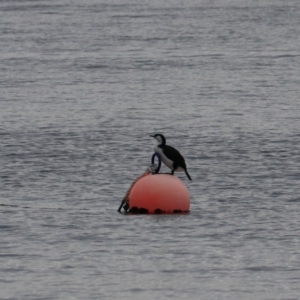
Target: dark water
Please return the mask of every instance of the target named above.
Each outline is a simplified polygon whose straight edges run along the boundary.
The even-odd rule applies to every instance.
[[[300,291],[300,148],[300,100],[300,1],[140,1],[134,0],[99,1],[1,0],[0,5],[0,245],[0,299],[9,299],[299,299]],[[116,212],[121,200],[132,181],[144,171],[149,164],[153,149],[149,133],[163,132],[169,143],[179,149],[185,157],[193,182],[189,182],[182,172],[177,175],[186,183],[191,195],[191,211],[190,215],[148,216],[124,216]]]

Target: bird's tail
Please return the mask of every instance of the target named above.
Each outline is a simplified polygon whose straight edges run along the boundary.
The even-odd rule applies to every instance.
[[[192,179],[186,169],[184,170],[188,178],[188,179],[192,181]]]

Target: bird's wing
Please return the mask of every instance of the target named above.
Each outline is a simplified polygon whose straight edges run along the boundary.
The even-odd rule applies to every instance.
[[[186,166],[185,161],[183,157],[179,152],[179,151],[172,147],[167,145],[166,144],[163,148],[163,152],[167,157],[173,161],[176,161],[178,166],[182,167],[182,168],[186,169]]]

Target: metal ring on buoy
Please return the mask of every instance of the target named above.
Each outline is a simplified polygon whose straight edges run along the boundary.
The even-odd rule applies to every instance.
[[[152,156],[151,163],[154,164],[155,159],[155,155],[158,159],[158,166],[155,170],[154,173],[157,174],[158,174],[161,166],[161,157],[159,153],[155,152]]]

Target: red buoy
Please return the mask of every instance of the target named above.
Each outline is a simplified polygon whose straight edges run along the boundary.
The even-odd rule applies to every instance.
[[[172,213],[189,212],[190,204],[190,198],[188,190],[181,180],[175,176],[164,174],[150,174],[143,177],[136,182],[132,188],[129,195],[129,212],[136,213]]]

